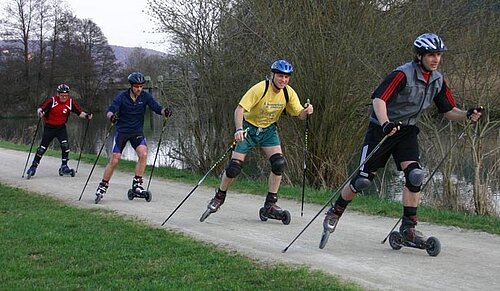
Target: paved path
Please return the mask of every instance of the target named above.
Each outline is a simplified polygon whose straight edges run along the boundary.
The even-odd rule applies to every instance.
[[[351,211],[347,211],[325,249],[320,250],[318,246],[322,228],[322,213],[285,254],[281,252],[315,215],[322,206],[306,204],[304,208],[304,216],[300,218],[300,203],[281,199],[279,205],[291,212],[293,221],[287,226],[276,220],[261,222],[257,213],[265,198],[245,194],[230,192],[224,205],[219,212],[210,216],[203,224],[199,219],[213,193],[213,189],[201,185],[163,228],[182,232],[199,240],[210,242],[264,262],[276,262],[306,265],[356,282],[370,290],[500,290],[500,236],[450,227],[420,223],[418,228],[426,234],[439,237],[443,248],[439,256],[430,258],[424,250],[405,248],[398,251],[391,250],[389,244],[379,244],[396,221],[394,219],[364,215]],[[149,204],[142,199],[128,200],[126,194],[132,179],[131,174],[116,172],[113,178],[107,195],[99,205],[93,204],[94,192],[103,172],[103,168],[96,167],[81,201],[77,201],[92,166],[81,163],[77,177],[58,177],[59,158],[44,157],[36,175],[31,180],[21,179],[27,153],[0,149],[1,162],[0,169],[0,181],[9,185],[55,197],[65,202],[79,207],[108,209],[137,218],[157,228],[196,184],[189,185],[155,178],[151,185],[153,200]],[[76,161],[71,161],[71,165],[76,165]]]

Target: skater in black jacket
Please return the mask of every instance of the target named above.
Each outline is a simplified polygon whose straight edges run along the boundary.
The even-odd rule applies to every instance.
[[[481,116],[481,108],[473,108],[466,111],[457,108],[455,99],[442,74],[437,71],[443,54],[447,49],[441,37],[433,33],[426,33],[417,37],[414,42],[413,47],[415,53],[414,60],[398,67],[387,76],[373,93],[372,98],[373,109],[369,119],[369,124],[362,148],[361,162],[365,162],[355,177],[342,189],[341,194],[326,214],[323,224],[324,228],[320,248],[324,248],[328,239],[329,234],[333,232],[339,219],[348,205],[357,194],[369,186],[379,168],[383,168],[391,154],[399,171],[404,171],[405,185],[403,192],[403,214],[400,232],[403,239],[412,242],[416,245],[421,245],[425,240],[421,234],[414,229],[417,224],[417,209],[420,199],[420,191],[424,177],[424,173],[420,164],[420,154],[417,136],[420,130],[417,126],[417,122],[421,114],[434,103],[441,114],[449,120],[456,121],[470,120],[477,123]],[[368,161],[364,160],[386,135],[389,136]]]

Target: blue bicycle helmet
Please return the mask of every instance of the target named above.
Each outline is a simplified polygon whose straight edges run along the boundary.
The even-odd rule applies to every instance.
[[[133,72],[128,76],[128,80],[130,84],[143,84],[145,83],[145,79],[142,73],[138,72]]]
[[[271,66],[271,71],[274,73],[280,73],[290,75],[293,73],[293,69],[292,65],[288,62],[282,59],[278,59],[280,60],[276,60]]]
[[[413,45],[414,50],[417,54],[421,54],[447,51],[447,48],[442,39],[437,35],[433,33],[424,33],[416,38]]]

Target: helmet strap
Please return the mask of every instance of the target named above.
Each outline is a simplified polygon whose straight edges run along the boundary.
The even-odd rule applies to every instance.
[[[275,83],[274,78],[275,80],[274,76],[275,78],[275,73],[271,73],[271,82],[274,88],[275,89],[279,91],[280,90],[276,84]]]

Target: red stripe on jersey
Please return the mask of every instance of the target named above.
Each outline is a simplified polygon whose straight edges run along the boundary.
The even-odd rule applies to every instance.
[[[447,86],[446,82],[444,82],[445,90],[445,95],[448,101],[452,107],[456,107],[456,101],[452,93],[451,89]]]
[[[381,94],[380,99],[381,99],[386,102],[393,94],[395,90],[399,85],[401,81],[405,76],[405,75],[403,72],[399,71],[393,79],[389,85],[383,93]]]

